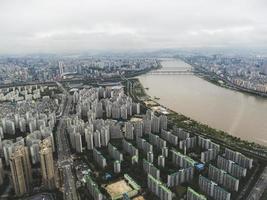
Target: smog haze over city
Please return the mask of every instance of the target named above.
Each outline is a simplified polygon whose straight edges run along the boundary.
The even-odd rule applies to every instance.
[[[267,200],[267,11],[267,0],[261,0],[23,0],[0,0],[0,200],[18,199],[25,200]]]

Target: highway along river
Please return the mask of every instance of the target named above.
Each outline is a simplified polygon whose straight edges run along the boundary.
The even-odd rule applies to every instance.
[[[143,74],[139,78],[144,87],[149,89],[146,91],[152,98],[155,97],[161,98],[157,102],[175,111],[214,128],[222,130],[240,138],[267,146],[267,98],[258,97],[224,88],[217,86],[194,75],[186,74],[173,75],[169,74]],[[161,70],[176,70],[192,67],[181,60],[165,60],[161,62],[163,67]]]

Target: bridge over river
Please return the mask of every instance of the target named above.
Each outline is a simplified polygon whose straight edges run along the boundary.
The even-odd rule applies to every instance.
[[[164,68],[156,70],[151,71],[147,74],[154,75],[192,75],[194,72],[192,67],[178,68],[172,67],[174,68],[169,67],[168,68]]]

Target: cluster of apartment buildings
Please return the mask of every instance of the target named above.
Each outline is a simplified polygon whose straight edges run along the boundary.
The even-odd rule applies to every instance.
[[[16,196],[21,196],[31,192],[33,188],[32,186],[33,182],[33,178],[32,165],[31,160],[32,160],[30,152],[28,146],[25,146],[21,140],[19,144],[15,143],[12,147],[12,153],[9,155],[8,166],[10,168],[11,172],[12,183]],[[42,186],[47,189],[51,190],[55,189],[56,185],[56,175],[53,157],[53,143],[51,137],[47,137],[39,143],[39,161],[41,168],[42,182]]]
[[[249,170],[252,165],[251,159],[246,159],[242,154],[226,149],[222,154],[222,148],[211,140],[198,135],[198,136],[176,127],[170,130],[168,127],[168,118],[164,115],[159,115],[149,110],[143,115],[137,119],[131,120],[132,115],[140,113],[138,108],[134,109],[135,105],[130,98],[124,96],[123,90],[119,88],[112,89],[112,90],[100,88],[94,89],[87,91],[83,90],[79,93],[75,93],[79,119],[73,120],[79,122],[84,117],[87,121],[84,125],[81,121],[78,126],[85,130],[85,136],[88,150],[93,150],[93,156],[94,162],[103,169],[108,165],[106,156],[101,153],[101,148],[107,148],[109,156],[113,161],[113,165],[114,173],[122,173],[122,162],[125,162],[123,154],[130,155],[132,160],[131,164],[138,164],[140,160],[137,158],[142,154],[145,158],[141,160],[142,169],[147,176],[147,186],[149,190],[162,200],[172,199],[174,195],[170,189],[185,183],[189,184],[194,179],[197,168],[198,162],[190,157],[190,152],[194,152],[195,148],[200,149],[199,160],[209,169],[207,174],[199,176],[198,181],[200,193],[195,192],[192,188],[187,188],[187,200],[204,199],[211,197],[217,200],[227,200],[231,198],[231,192],[237,192],[239,189],[239,179],[246,176],[246,166]],[[172,164],[178,167],[177,171],[173,173],[167,174],[167,179],[162,179],[161,170],[166,167],[166,160],[170,155]],[[122,151],[110,143],[113,139],[122,138]],[[217,160],[217,167],[209,163]],[[119,108],[125,108],[118,110],[116,103],[120,104]],[[111,128],[112,124],[116,124],[119,126]],[[115,129],[117,134],[111,133]],[[114,106],[109,109],[109,104]],[[161,154],[155,153],[156,152],[161,152]],[[72,122],[69,124],[76,124]],[[203,194],[207,195],[206,198]]]
[[[259,91],[257,92],[267,93],[267,59],[263,60],[263,59],[256,56],[248,56],[242,57],[238,56],[216,55],[210,56],[190,56],[185,59],[195,66],[203,68],[209,72],[214,73],[226,80],[238,86],[252,90]]]
[[[1,118],[0,127],[0,184],[3,184],[2,180],[6,175],[10,174],[12,184],[16,196],[22,196],[29,193],[33,190],[33,167],[40,166],[40,172],[42,179],[41,187],[51,190],[56,188],[56,174],[53,156],[55,149],[53,134],[53,130],[56,123],[56,114],[50,110],[46,110],[46,112],[41,112],[44,110],[36,108],[41,104],[31,104],[32,107],[24,108],[24,104],[22,102],[40,98],[40,92],[45,88],[34,86],[26,86],[24,87],[15,87],[12,89],[8,88],[1,91],[1,94],[5,101],[10,101],[15,102],[13,112],[8,113],[3,117]],[[27,95],[32,94],[32,98],[28,99]],[[4,166],[7,171],[4,173],[3,168]],[[20,98],[22,93],[24,98]]]
[[[230,200],[232,193],[240,191],[240,180],[247,176],[247,171],[253,168],[253,160],[240,153],[227,148],[224,149],[211,140],[177,127],[169,128],[167,116],[147,110],[145,114],[141,115],[139,103],[134,103],[130,97],[125,94],[123,87],[93,87],[75,91],[73,95],[73,104],[75,108],[76,114],[65,118],[66,130],[72,151],[79,154],[86,152],[92,154],[92,163],[99,167],[99,171],[107,169],[107,166],[113,166],[113,173],[118,175],[125,171],[123,166],[130,156],[130,165],[138,166],[146,176],[147,189],[161,200],[171,200],[175,195],[173,188],[183,184],[190,185],[194,179],[198,181],[198,193],[195,187],[187,187],[186,200],[203,200],[211,197],[216,200]],[[0,147],[4,160],[0,158],[0,184],[4,177],[3,164],[10,166],[14,188],[18,197],[31,190],[32,177],[31,166],[40,162],[43,185],[50,190],[56,187],[56,173],[53,155],[55,149],[52,131],[55,125],[56,119],[55,113],[34,113],[28,112],[24,115],[20,115],[2,120],[0,131],[0,136],[9,135],[16,135],[17,131],[28,134],[25,138],[19,137],[15,143],[11,140],[0,140]],[[88,175],[86,181],[90,195],[96,200],[101,200],[105,197],[100,191],[98,183],[94,181],[94,177]],[[204,168],[209,169],[207,173],[197,167],[200,163],[204,164]],[[118,148],[118,140],[121,144]]]

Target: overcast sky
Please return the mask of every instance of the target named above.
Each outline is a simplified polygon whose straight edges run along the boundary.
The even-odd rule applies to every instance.
[[[0,0],[0,53],[57,53],[74,52],[97,49],[104,50],[154,49],[167,48],[223,47],[267,47],[267,0]]]

